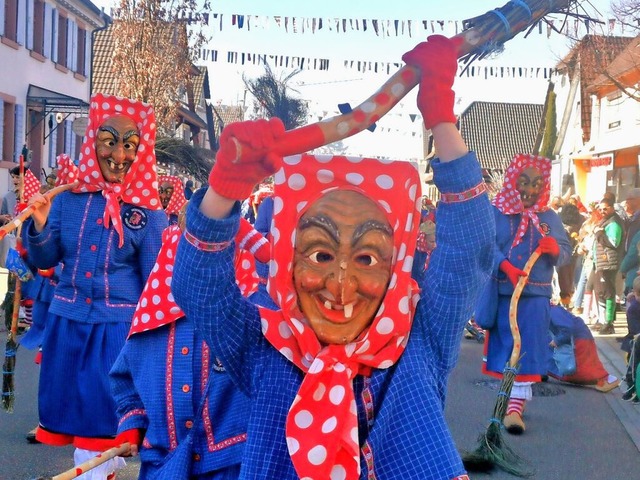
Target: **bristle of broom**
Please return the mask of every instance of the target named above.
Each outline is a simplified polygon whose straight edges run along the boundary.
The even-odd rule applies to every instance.
[[[506,367],[498,394],[498,398],[494,406],[492,418],[485,433],[480,435],[478,439],[478,445],[474,451],[462,453],[463,464],[468,471],[475,472],[487,472],[496,467],[501,469],[510,474],[523,478],[531,477],[535,473],[520,456],[515,453],[505,442],[503,436],[503,421],[518,367]]]

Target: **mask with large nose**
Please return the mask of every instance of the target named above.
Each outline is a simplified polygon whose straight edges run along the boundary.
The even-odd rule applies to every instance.
[[[138,129],[134,121],[128,117],[121,115],[116,115],[106,119],[104,123],[99,127],[96,140],[96,154],[102,175],[107,182],[114,183],[123,183],[126,175],[135,159],[136,154],[140,140]]]
[[[301,217],[297,226],[294,265],[294,282],[300,309],[322,344],[346,344],[357,338],[373,320],[389,285],[393,252],[393,232],[383,212],[375,203],[361,194],[353,191],[334,191],[320,198]]]

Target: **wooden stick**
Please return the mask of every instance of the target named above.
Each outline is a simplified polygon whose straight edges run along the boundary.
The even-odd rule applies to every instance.
[[[384,83],[381,88],[350,112],[287,131],[276,143],[272,151],[282,156],[293,155],[309,151],[324,145],[345,139],[366,129],[387,113],[411,90],[419,83],[420,73],[417,68],[405,65]],[[566,11],[576,0],[523,0],[518,3],[511,1],[501,7],[469,20],[469,27],[454,37],[463,40],[458,52],[458,58],[477,55],[483,56],[488,46],[501,45],[552,12]],[[240,159],[242,143],[235,141],[236,159]]]
[[[41,205],[31,204],[26,208],[16,217],[10,222],[0,228],[0,241],[9,233],[21,226]],[[54,188],[45,193],[44,196],[50,200],[51,200],[58,194],[76,187],[79,183],[75,182],[74,183],[62,185]]]
[[[517,321],[517,310],[519,299],[528,280],[528,276],[533,266],[540,256],[541,254],[539,246],[531,255],[524,267],[523,271],[528,274],[519,278],[511,298],[509,310],[509,322],[511,331],[513,338],[513,347],[509,363],[509,367],[515,367],[519,360],[521,348],[521,337]]]
[[[129,450],[130,446],[128,442],[122,444],[107,450],[97,455],[93,458],[84,462],[81,464],[53,477],[39,477],[35,480],[70,480],[76,478],[81,475],[100,465],[117,456],[119,456],[125,453]]]

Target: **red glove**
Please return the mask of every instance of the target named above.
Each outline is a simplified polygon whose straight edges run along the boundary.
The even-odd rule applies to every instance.
[[[507,277],[514,287],[516,286],[520,277],[525,277],[528,275],[524,271],[517,268],[506,259],[500,263],[499,268],[501,271],[505,273]]]
[[[134,429],[125,430],[116,436],[116,444],[119,445],[129,441],[130,447],[136,447],[131,449],[128,455],[126,454],[120,456],[126,456],[137,455],[138,451],[138,447],[142,444],[143,434],[141,429],[134,428]]]
[[[545,236],[539,240],[538,245],[542,254],[548,254],[551,256],[555,257],[559,256],[560,248],[557,242],[553,237],[549,236]]]
[[[417,101],[418,107],[423,117],[425,126],[428,130],[440,123],[456,123],[456,117],[453,111],[455,99],[455,94],[452,89],[458,66],[458,49],[462,42],[462,38],[450,39],[440,35],[433,35],[428,37],[427,42],[420,43],[412,50],[404,54],[402,58],[408,65],[418,68],[421,72],[421,77]]]
[[[262,120],[233,123],[225,127],[220,138],[220,148],[216,155],[216,160],[209,176],[209,185],[216,193],[227,198],[235,200],[243,200],[250,196],[255,185],[274,173],[280,167],[281,157],[271,151],[277,141],[285,132],[284,126],[281,120],[276,117],[269,120]]]

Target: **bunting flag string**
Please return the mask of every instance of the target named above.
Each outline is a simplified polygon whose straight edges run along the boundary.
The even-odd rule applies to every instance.
[[[404,64],[400,62],[387,62],[360,60],[349,60],[337,61],[324,58],[319,58],[272,54],[264,54],[245,52],[229,51],[223,54],[216,49],[201,48],[198,57],[200,61],[213,63],[226,61],[227,64],[246,65],[264,65],[268,63],[271,67],[318,71],[324,71],[329,70],[330,66],[341,66],[345,69],[365,73],[370,72],[391,75],[401,68]],[[556,69],[552,67],[534,66],[496,66],[482,65],[478,63],[470,66],[462,73],[462,77],[477,78],[513,78],[548,79],[555,73]]]
[[[198,16],[197,20],[217,32],[230,28],[248,31],[277,29],[292,34],[314,34],[331,32],[341,34],[361,32],[383,38],[396,37],[424,38],[430,34],[456,35],[463,30],[463,20],[383,19],[307,17],[209,13]],[[609,35],[624,35],[626,30],[635,35],[631,27],[616,19],[573,18],[569,19],[564,18],[558,19],[549,18],[544,22],[538,22],[538,28],[531,31],[549,37],[555,32],[568,36],[580,38],[585,34],[594,33]]]

